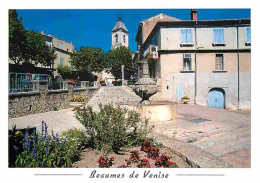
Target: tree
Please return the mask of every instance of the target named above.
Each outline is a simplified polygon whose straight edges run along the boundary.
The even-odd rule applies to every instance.
[[[26,63],[32,63],[37,64],[39,63],[45,66],[50,66],[52,62],[56,59],[56,55],[53,49],[49,47],[46,43],[46,39],[45,36],[31,30],[26,30],[24,29],[22,23],[22,19],[18,20],[18,14],[16,10],[9,10],[9,56],[11,60],[13,60],[15,64],[20,64],[21,62]]]
[[[106,58],[105,60],[106,64],[105,64],[109,71],[118,79],[118,78],[122,78],[121,73],[121,65],[124,65],[125,67],[124,74],[126,79],[129,79],[131,75],[133,75],[135,71],[134,70],[134,63],[135,63],[132,57],[132,53],[129,48],[123,47],[125,46],[119,46],[121,47],[117,47],[117,48],[110,51],[106,54]]]
[[[73,75],[72,70],[71,72],[70,67],[66,66],[58,66],[57,68],[57,72],[61,75],[62,79],[72,79]]]
[[[22,23],[22,19],[18,20],[18,14],[16,10],[9,10],[9,58],[14,61],[15,64],[19,64],[20,62],[24,60],[28,60],[29,58],[27,54],[27,42],[25,32],[25,28],[24,30]]]
[[[99,48],[85,47],[81,47],[79,51],[74,51],[74,52],[70,54],[70,59],[71,65],[75,67],[78,71],[81,71],[87,69],[94,72],[100,72],[104,70],[105,66],[104,60],[105,54],[103,50]]]
[[[39,63],[45,66],[51,66],[52,62],[56,59],[56,55],[54,49],[53,49],[46,44],[46,40],[45,36],[39,33],[35,32],[31,30],[27,30],[25,34],[27,39],[27,55],[28,55],[30,60],[27,61],[30,62],[34,62],[35,64]]]

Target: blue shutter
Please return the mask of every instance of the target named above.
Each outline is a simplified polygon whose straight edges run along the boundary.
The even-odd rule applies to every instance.
[[[187,29],[187,41],[188,43],[192,43],[192,29]]]
[[[214,34],[214,43],[224,43],[224,29],[222,28],[220,29],[215,29],[213,30]]]
[[[177,100],[181,100],[181,99],[184,95],[184,85],[177,85]]]
[[[251,29],[252,28],[248,27],[246,29],[247,34],[246,35],[246,41],[247,43],[251,43]]]
[[[217,29],[215,29],[213,30],[214,38],[214,43],[217,43]]]
[[[220,40],[221,42],[219,43],[224,43],[225,42],[224,39],[224,29],[222,29],[224,28],[220,29],[220,35],[221,39]]]
[[[185,29],[181,29],[181,43],[185,43]]]

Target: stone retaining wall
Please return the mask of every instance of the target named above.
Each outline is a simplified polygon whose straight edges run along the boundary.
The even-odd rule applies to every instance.
[[[58,90],[47,90],[47,87],[43,86],[41,88],[41,85],[39,91],[28,92],[12,93],[9,94],[9,118],[14,118],[33,114],[47,112],[47,111],[58,110],[68,108],[70,107],[69,102],[69,98],[75,96],[80,96],[88,98],[88,100],[97,92],[99,88],[90,87],[86,88],[75,89],[74,90],[72,86],[66,89]]]

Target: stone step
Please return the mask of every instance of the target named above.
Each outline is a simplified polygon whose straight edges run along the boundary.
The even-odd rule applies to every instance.
[[[189,134],[188,136],[184,136],[179,138],[178,139],[184,142],[194,141],[198,141],[203,138],[207,138],[207,137],[216,135],[228,132],[231,132],[238,129],[246,128],[250,128],[250,123],[243,123],[241,124],[235,125],[224,128],[218,128],[210,131],[206,133],[197,133]]]
[[[101,87],[99,91],[95,94],[87,104],[88,105],[97,105],[101,104],[105,105],[110,104],[114,104],[127,102],[131,102],[135,101],[138,102],[142,99],[134,93],[132,89],[127,87],[128,86],[114,86],[112,87]]]
[[[237,140],[231,141],[224,144],[220,144],[211,148],[207,149],[204,150],[207,151],[216,156],[221,156],[221,155],[240,150],[240,149],[249,148],[251,147],[251,138],[250,136],[246,136],[246,137],[241,138]]]
[[[214,135],[202,138],[199,140],[192,143],[192,144],[197,146],[198,147],[202,149],[207,149],[213,147],[217,145],[226,143],[232,141],[238,140],[241,138],[245,137],[250,136],[250,134],[251,128],[249,127],[243,127],[245,128],[241,128],[235,129],[231,131],[226,132]]]

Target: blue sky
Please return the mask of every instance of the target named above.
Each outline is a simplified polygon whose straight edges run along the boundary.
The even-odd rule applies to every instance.
[[[108,10],[103,9],[99,10],[18,10],[18,16],[23,18],[23,24],[26,29],[30,29],[38,32],[45,31],[46,34],[50,34],[67,41],[74,43],[76,49],[78,49],[82,46],[100,47],[106,52],[110,50],[111,44],[111,32],[119,16],[121,16],[129,32],[129,46],[132,51],[136,52],[137,46],[135,39],[139,23],[143,20],[155,15],[162,13],[184,20],[190,20],[190,9],[132,9]],[[230,19],[243,18],[250,18],[250,9],[198,9],[198,20]]]

